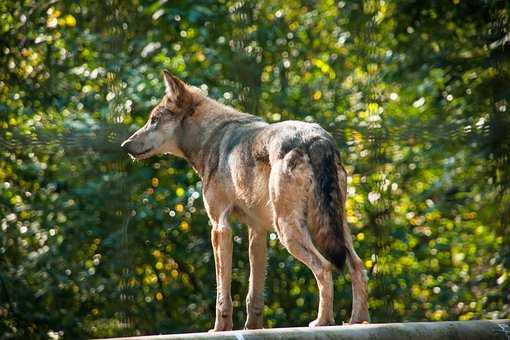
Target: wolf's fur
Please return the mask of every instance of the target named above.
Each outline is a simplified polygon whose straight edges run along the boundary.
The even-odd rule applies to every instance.
[[[165,70],[164,78],[167,91],[160,103],[153,109],[146,124],[121,145],[133,158],[142,159],[155,155],[169,153],[187,159],[202,178],[204,203],[212,225],[211,236],[214,254],[218,289],[217,293],[215,331],[232,330],[232,303],[230,289],[232,261],[232,243],[229,216],[234,215],[249,226],[250,282],[247,298],[247,315],[246,328],[262,328],[263,294],[266,262],[267,232],[274,229],[280,240],[289,252],[311,269],[318,283],[320,297],[318,316],[309,326],[333,325],[333,299],[332,264],[341,269],[346,257],[352,280],[353,296],[351,324],[368,321],[366,276],[362,264],[353,247],[351,234],[346,222],[344,208],[346,197],[346,175],[332,137],[318,125],[295,121],[288,121],[270,124],[255,116],[237,111],[208,98],[198,89],[186,84]]]

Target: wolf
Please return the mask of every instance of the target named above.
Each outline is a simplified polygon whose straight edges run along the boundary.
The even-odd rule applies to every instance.
[[[232,233],[229,218],[234,216],[249,228],[249,260],[250,264],[249,289],[246,299],[247,316],[244,329],[263,328],[263,296],[266,267],[267,233],[274,230],[285,249],[312,271],[317,282],[319,293],[318,317],[309,323],[309,327],[334,325],[332,268],[341,269],[346,261],[351,276],[353,299],[350,323],[364,323],[369,321],[367,294],[367,279],[363,264],[354,248],[344,209],[346,198],[347,176],[332,136],[317,124],[294,121],[286,121],[270,124],[257,116],[237,111],[210,98],[198,88],[189,85],[165,69],[163,76],[166,91],[160,102],[153,108],[145,125],[120,145],[134,159],[145,159],[158,154],[169,154],[184,158],[190,163],[202,180],[204,205],[212,226],[211,236],[217,284],[216,313],[213,331],[231,331],[233,308],[231,294],[232,256]]]

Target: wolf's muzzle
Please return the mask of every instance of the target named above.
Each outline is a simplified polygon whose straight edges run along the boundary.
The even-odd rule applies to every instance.
[[[134,143],[133,141],[128,139],[121,144],[121,148],[133,157],[137,158],[147,154],[152,151],[152,147],[144,150],[140,152],[135,150],[138,149],[133,145]]]
[[[122,142],[121,147],[123,150],[129,153],[130,153],[131,149],[130,148],[130,144],[133,143],[129,140],[124,140],[126,141]]]

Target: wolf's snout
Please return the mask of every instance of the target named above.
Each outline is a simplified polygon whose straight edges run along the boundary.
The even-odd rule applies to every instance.
[[[125,140],[121,145],[121,148],[125,151],[129,153],[131,149],[130,148],[130,144],[133,142],[128,139],[129,140]]]
[[[125,151],[133,158],[140,159],[147,158],[153,149],[152,147],[146,147],[145,144],[139,142],[139,141],[129,138],[121,144],[121,148]]]
[[[131,139],[126,139],[120,146],[121,148],[129,154],[131,155],[135,155],[139,153],[137,150],[138,149],[135,144]]]

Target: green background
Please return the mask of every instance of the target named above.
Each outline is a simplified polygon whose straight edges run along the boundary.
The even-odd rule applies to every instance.
[[[318,122],[335,136],[349,176],[348,219],[358,251],[368,269],[370,310],[373,322],[393,322],[508,318],[510,314],[510,55],[509,4],[505,1],[424,0],[408,1],[167,1],[116,0],[96,1],[2,1],[0,8],[0,338],[72,338],[205,331],[213,326],[215,291],[214,266],[199,178],[183,160],[165,156],[134,163],[119,149],[120,142],[142,124],[163,93],[162,70],[166,68],[195,86],[203,87],[211,97],[272,122],[290,119]],[[264,318],[266,327],[303,326],[316,317],[317,289],[312,274],[280,246],[271,234]],[[246,227],[235,224],[233,285],[234,325],[238,329],[243,326],[248,274]],[[351,302],[350,278],[346,272],[335,274],[335,316],[338,323],[349,319]]]

